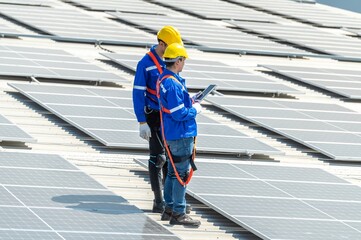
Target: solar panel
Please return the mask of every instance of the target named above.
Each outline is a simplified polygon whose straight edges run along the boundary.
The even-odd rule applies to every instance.
[[[12,33],[17,34],[20,32],[2,23],[0,19],[0,34],[5,33]]]
[[[236,91],[258,92],[273,93],[299,93],[299,91],[270,79],[263,76],[254,74],[237,67],[233,67],[216,61],[188,59],[181,76],[187,79],[187,87],[190,89],[202,89],[209,84],[217,84],[217,90]],[[144,56],[140,54],[138,55],[111,53],[101,53],[106,57],[119,64],[135,72],[137,63]]]
[[[349,129],[358,127],[361,120],[361,114],[352,111],[336,104],[330,104],[284,100],[277,100],[229,97],[215,97],[211,96],[206,99],[216,106],[235,115],[252,122],[300,143],[313,149],[329,157],[334,160],[345,161],[361,161],[361,153],[359,149],[361,144],[361,136],[359,132],[354,132]],[[317,124],[317,128],[313,127],[312,124]],[[351,127],[345,128],[346,123]]]
[[[53,49],[40,48],[17,46],[12,46],[0,45],[0,52],[1,56],[0,61],[0,75],[7,76],[33,77],[42,78],[73,80],[93,81],[103,82],[128,82],[126,79],[111,73],[95,65],[85,61],[66,52],[61,50]]]
[[[359,214],[361,191],[359,187],[351,184],[321,169],[315,168],[249,164],[233,164],[225,162],[212,162],[203,160],[196,162],[198,170],[194,174],[192,180],[187,188],[187,193],[209,206],[231,220],[245,228],[263,239],[339,239],[343,238],[356,239],[360,238],[361,232],[353,227],[359,222]],[[146,168],[147,160],[135,160]]]
[[[93,137],[105,145],[111,147],[143,149],[148,149],[148,143],[139,137],[138,126],[133,111],[131,96],[131,91],[111,88],[112,89],[103,88],[44,85],[22,84],[8,84],[23,94],[87,134]],[[199,129],[199,135],[197,143],[197,148],[200,152],[217,153],[260,154],[266,155],[271,154],[283,154],[280,151],[240,132],[203,115],[197,117]]]
[[[324,68],[289,66],[262,65],[262,66],[275,72],[280,74],[305,83],[318,87],[351,99],[361,99],[361,71],[356,69],[332,68]]]
[[[162,6],[150,3],[140,0],[104,0],[100,2],[96,0],[66,0],[66,2],[74,3],[85,8],[90,10],[103,11],[107,11],[130,12],[140,13],[155,14],[162,14],[169,13],[172,11],[168,8],[162,7]]]
[[[256,1],[250,0],[231,0],[231,2],[237,3],[255,8],[286,17],[298,20],[302,22],[309,23],[319,26],[324,27],[337,27],[339,28],[346,27],[359,29],[361,25],[361,18],[350,16],[345,14],[338,11],[332,11],[328,8],[324,8],[321,4],[303,4],[298,2],[294,2],[286,0],[275,0],[271,1],[265,0],[260,0]]]
[[[115,22],[100,18],[97,18],[75,9],[68,9],[31,6],[21,6],[5,5],[0,8],[0,13],[8,17],[40,31],[48,35],[52,35],[60,37],[65,41],[96,42],[123,44],[137,46],[144,46],[149,45],[154,42],[154,37],[151,36],[141,31],[128,26],[119,22]]]
[[[36,140],[23,130],[15,124],[11,122],[6,118],[2,115],[0,113],[0,143],[1,141],[20,142],[27,143],[36,142]]]
[[[27,5],[45,6],[47,6],[56,5],[57,3],[56,1],[50,0],[33,0],[29,2],[28,0],[0,0],[0,3],[12,4]]]
[[[177,28],[181,33],[183,40],[198,45],[197,48],[207,51],[233,53],[248,53],[265,55],[288,56],[303,56],[310,53],[284,45],[265,39],[261,38],[232,29],[210,23],[204,20],[189,16],[185,17],[175,16],[147,15],[120,13],[113,13],[109,12],[110,15],[122,20],[156,32],[164,25],[164,22]]]
[[[285,42],[290,42],[297,45],[325,53],[326,54],[337,55],[333,58],[344,60],[350,60],[361,61],[361,49],[360,40],[341,35],[337,35],[332,33],[327,32],[319,28],[308,26],[285,25],[265,23],[250,23],[232,20],[227,22],[243,29],[246,29],[250,31],[259,33],[263,36],[268,36],[279,39]]]
[[[345,30],[352,33],[356,34],[357,36],[361,36],[361,29],[354,29],[344,28],[344,30]]]
[[[86,235],[89,239],[113,239],[139,239],[152,240],[156,236],[163,239],[179,239],[166,229],[145,215],[141,210],[130,204],[123,198],[115,195],[97,182],[58,155],[11,152],[0,152],[1,173],[0,178],[0,213],[1,217],[0,224],[0,239],[84,239]]]
[[[276,16],[234,4],[218,0],[200,0],[196,2],[189,0],[178,1],[174,0],[156,0],[156,2],[168,6],[184,11],[202,18],[213,19],[232,19],[252,21],[269,22],[276,22],[282,20],[281,18]]]

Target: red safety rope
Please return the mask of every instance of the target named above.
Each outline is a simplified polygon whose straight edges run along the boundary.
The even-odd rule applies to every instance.
[[[179,183],[184,187],[189,183],[193,175],[194,170],[191,168],[190,172],[186,181],[184,182],[179,175],[179,174],[174,163],[172,155],[170,150],[166,141],[164,130],[164,126],[162,112],[170,113],[170,111],[162,106],[161,102],[159,101],[161,111],[160,112],[160,118],[162,134],[163,138],[164,146],[166,150],[172,166],[176,177]],[[164,75],[162,79],[158,80],[156,87],[158,100],[160,97],[160,93],[159,95],[160,87],[160,83],[166,78],[171,78],[177,82],[179,83],[179,82],[174,76],[170,75]],[[194,145],[192,153],[192,159],[194,162],[196,151],[196,138],[194,138]]]

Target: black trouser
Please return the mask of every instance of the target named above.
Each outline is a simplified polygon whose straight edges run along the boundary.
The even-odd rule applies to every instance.
[[[154,191],[155,202],[159,203],[164,201],[163,200],[162,188],[164,181],[164,179],[167,174],[167,163],[164,164],[163,167],[157,167],[157,162],[160,154],[165,158],[165,152],[164,150],[160,127],[160,118],[159,111],[148,108],[145,109],[147,123],[151,130],[151,136],[149,142],[150,157],[148,165],[151,186],[153,193]]]

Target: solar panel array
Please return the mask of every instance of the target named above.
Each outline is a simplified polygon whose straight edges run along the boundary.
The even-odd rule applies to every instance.
[[[361,114],[335,104],[330,104],[285,100],[275,100],[251,98],[223,97],[215,97],[211,96],[206,99],[216,106],[235,115],[266,128],[311,148],[335,160],[344,161],[361,161]]]
[[[0,211],[1,215],[0,226],[0,239],[48,239],[60,240],[69,239],[137,239],[154,240],[160,238],[170,240],[180,239],[145,215],[141,210],[130,204],[123,198],[114,194],[61,157],[57,155],[7,152],[0,152]]]
[[[97,66],[72,55],[62,50],[30,47],[0,45],[0,75],[7,76],[34,77],[73,80],[116,82],[126,82],[127,80],[119,76],[109,72]]]
[[[329,173],[317,168],[291,167],[264,165],[235,164],[204,162],[196,162],[198,170],[195,174],[186,191],[194,197],[263,239],[300,239],[304,240],[329,239],[361,239],[360,210],[361,188],[345,181]]]
[[[305,83],[327,90],[351,99],[361,99],[361,70],[356,69],[334,68],[308,67],[288,66],[266,65],[260,65],[275,72],[280,74]]]
[[[109,11],[132,12],[139,13],[156,14],[165,14],[171,12],[168,8],[165,8],[161,6],[140,0],[104,0],[100,2],[97,0],[66,0],[66,2],[70,2],[83,7],[90,10],[103,11]]]
[[[138,126],[133,111],[131,95],[131,91],[127,90],[99,88],[95,88],[60,86],[55,87],[51,85],[17,84],[8,84],[23,94],[58,116],[104,144],[111,147],[148,149],[148,142],[139,137]],[[229,127],[213,120],[205,116],[197,116],[200,133],[197,142],[197,149],[202,152],[217,153],[261,154],[265,155],[272,154],[282,154],[280,151]]]
[[[263,239],[300,239],[304,240],[325,239],[358,239],[361,235],[361,229],[359,223],[359,212],[361,192],[360,187],[347,182],[321,169],[316,168],[296,167],[269,165],[246,164],[204,161],[196,161],[197,169],[187,189],[187,193]],[[147,168],[147,160],[135,159],[139,164]]]
[[[227,2],[219,0],[201,0],[197,1],[187,0],[180,1],[174,0],[156,0],[156,2],[171,7],[185,11],[202,18],[213,19],[232,19],[252,21],[271,22],[276,22],[282,20],[280,17],[262,12]]]
[[[9,120],[1,114],[0,115],[0,142],[4,141],[21,142],[27,143],[28,142],[36,142],[36,140],[18,126]]]
[[[182,33],[182,39],[193,44],[199,45],[197,48],[207,51],[218,52],[241,53],[246,53],[282,56],[299,56],[310,55],[307,52],[284,45],[265,39],[264,39],[232,29],[212,24],[204,20],[193,17],[166,16],[156,15],[145,15],[121,13],[113,13],[109,12],[109,14],[122,20],[156,32],[166,23],[175,27]]]
[[[99,41],[103,43],[113,43],[140,46],[148,45],[154,42],[154,37],[119,22],[107,21],[101,18],[96,18],[83,12],[71,9],[66,9],[45,7],[31,6],[9,5],[5,5],[0,7],[0,13],[8,17],[47,34],[62,37],[64,40],[86,42],[92,42]]]
[[[310,23],[318,26],[325,27],[339,27],[337,28],[345,27],[361,29],[361,18],[354,17],[338,12],[334,12],[327,9],[318,4],[306,4],[294,2],[286,0],[259,0],[255,1],[251,0],[231,0],[232,2],[257,8],[261,10],[265,10],[272,13],[281,15],[290,18],[296,19],[302,22]]]
[[[300,26],[296,25],[286,25],[263,23],[253,23],[237,21],[226,21],[229,23],[241,28],[261,34],[263,36],[268,36],[279,39],[285,42],[290,42],[294,44],[316,50],[328,54],[335,55],[336,59],[346,60],[361,61],[361,47],[360,40],[341,35],[338,35],[324,31],[322,29],[304,25]]]
[[[233,67],[216,61],[202,60],[197,60],[189,58],[187,61],[181,75],[187,79],[187,87],[190,89],[203,89],[210,84],[217,84],[217,90],[240,91],[270,93],[299,93],[299,91],[270,79],[263,76],[254,74],[237,67]],[[103,53],[103,55],[123,66],[135,72],[137,63],[143,56],[142,54],[137,55],[112,53]]]

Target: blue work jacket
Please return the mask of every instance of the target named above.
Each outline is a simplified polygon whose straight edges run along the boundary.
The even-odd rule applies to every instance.
[[[192,102],[188,92],[185,84],[185,80],[177,74],[165,69],[163,73],[159,78],[160,80],[163,78],[159,85],[159,101],[162,107],[162,114],[164,130],[164,133],[166,140],[179,140],[177,139],[192,137],[197,136],[197,127],[195,118],[196,118],[197,113],[196,109],[192,107]],[[177,81],[170,77],[164,78],[162,77],[167,75],[171,75],[177,79]]]
[[[144,111],[145,105],[152,109],[159,110],[158,100],[155,94],[150,93],[149,90],[156,92],[156,83],[158,78],[160,74],[158,68],[147,53],[142,59],[138,62],[134,80],[133,87],[133,106],[136,117],[138,122],[146,122],[146,119]],[[165,69],[165,65],[163,61],[157,54],[155,51],[156,45],[149,49],[154,55],[158,61],[163,70]]]

